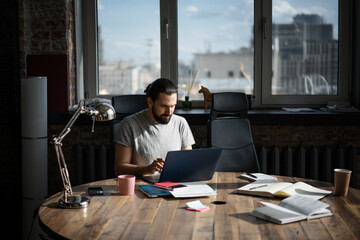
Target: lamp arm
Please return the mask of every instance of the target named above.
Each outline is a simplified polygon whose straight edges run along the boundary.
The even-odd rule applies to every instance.
[[[60,144],[61,142],[65,136],[69,133],[71,128],[79,116],[83,113],[84,109],[84,106],[82,105],[84,102],[84,100],[82,100],[79,102],[79,106],[76,111],[73,115],[72,117],[66,125],[62,131],[58,136],[54,138],[54,141],[58,141]]]
[[[72,189],[69,175],[66,163],[65,164],[65,159],[61,148],[62,144],[61,143],[59,144],[54,144],[55,148],[58,162],[63,184],[65,197],[65,201],[66,201],[67,195],[73,193]]]
[[[55,149],[57,157],[59,167],[62,180],[64,189],[64,199],[66,203],[67,201],[67,195],[69,194],[73,194],[69,175],[67,166],[66,164],[64,155],[62,149],[62,141],[67,134],[71,131],[71,128],[77,119],[81,114],[85,112],[84,107],[84,100],[79,101],[79,106],[74,114],[70,120],[59,135],[53,138],[53,142]]]
[[[64,195],[59,201],[59,206],[66,208],[79,208],[86,207],[90,200],[87,198],[82,196],[74,195],[72,189],[68,169],[66,164],[64,155],[62,149],[62,141],[65,137],[71,130],[71,128],[79,116],[81,114],[85,113],[92,117],[93,122],[92,127],[92,132],[94,132],[94,127],[95,121],[106,121],[114,119],[116,115],[114,108],[110,104],[106,103],[98,103],[93,106],[85,106],[85,99],[79,101],[79,105],[75,112],[69,121],[59,135],[53,136],[52,140],[52,144],[54,144],[55,149],[59,167],[64,189]],[[70,194],[72,196],[67,196]]]

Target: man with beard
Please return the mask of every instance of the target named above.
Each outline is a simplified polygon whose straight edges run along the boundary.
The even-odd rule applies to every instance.
[[[148,108],[125,118],[121,124],[116,142],[115,153],[115,174],[130,174],[140,176],[151,174],[161,170],[163,166],[167,152],[177,150],[190,150],[195,142],[190,127],[183,117],[173,114],[177,101],[177,87],[169,80],[164,78],[160,78],[149,84],[145,91],[147,100]]]

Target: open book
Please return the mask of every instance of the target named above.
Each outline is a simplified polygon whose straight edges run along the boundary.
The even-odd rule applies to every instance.
[[[299,195],[294,195],[283,200],[277,205],[267,202],[260,202],[266,206],[263,207],[255,208],[250,214],[254,216],[280,224],[284,224],[302,220],[319,218],[333,215],[332,212],[328,209],[329,205],[323,202],[312,199],[305,196]]]
[[[257,182],[255,181],[237,189],[236,192],[242,194],[256,195],[261,196],[268,197],[272,197],[276,196],[281,197],[287,197],[295,195],[301,195],[309,197],[316,200],[320,199],[331,193],[331,191],[325,190],[318,188],[312,186],[303,182],[292,183],[288,182]]]

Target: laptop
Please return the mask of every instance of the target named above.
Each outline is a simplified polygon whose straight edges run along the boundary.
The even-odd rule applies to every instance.
[[[204,181],[212,179],[214,173],[222,152],[222,148],[202,148],[198,149],[188,150],[173,151],[169,151],[166,156],[164,166],[161,173],[153,175],[141,177],[146,181],[152,183],[169,181],[176,182],[183,182]]]

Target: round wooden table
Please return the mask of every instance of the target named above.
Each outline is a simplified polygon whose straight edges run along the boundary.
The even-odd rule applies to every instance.
[[[137,189],[133,196],[122,196],[118,194],[115,178],[82,185],[73,188],[74,192],[91,198],[88,208],[78,209],[63,209],[58,207],[58,203],[61,193],[55,194],[44,202],[39,209],[39,217],[41,225],[46,232],[56,238],[79,239],[213,239],[360,239],[360,190],[351,187],[347,197],[338,197],[330,194],[321,200],[329,204],[333,216],[281,225],[259,219],[248,214],[255,208],[261,206],[260,201],[269,201],[277,204],[281,199],[277,198],[267,198],[236,194],[233,191],[249,182],[238,177],[241,173],[225,172],[217,172],[211,181],[207,181],[208,185],[217,190],[217,195],[208,197],[180,199],[174,198],[148,198]],[[293,182],[302,181],[323,189],[333,190],[333,184],[300,178],[276,176],[279,181],[288,181]],[[204,212],[197,212],[185,210],[186,202],[200,199],[203,204],[210,206],[211,210]],[[87,196],[87,190],[88,186],[102,186],[105,192],[104,196]],[[225,205],[217,205],[210,203],[216,200],[227,201]],[[148,184],[140,180],[137,180],[135,185]]]

